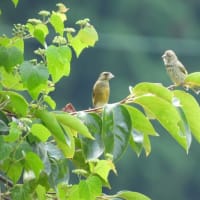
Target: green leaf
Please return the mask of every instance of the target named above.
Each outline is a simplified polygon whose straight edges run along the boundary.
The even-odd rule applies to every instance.
[[[6,71],[10,71],[17,65],[22,63],[23,61],[23,53],[18,48],[13,46],[8,48],[1,46],[0,47],[0,66],[3,66],[4,67]]]
[[[151,146],[149,142],[147,142],[148,140],[148,135],[157,136],[159,136],[158,135],[150,122],[147,118],[142,112],[135,108],[131,106],[127,105],[123,105],[128,111],[130,115],[132,123],[132,139],[130,142],[131,146],[138,156],[140,155],[142,148],[143,145],[147,156],[149,155],[151,150]]]
[[[150,198],[142,194],[137,192],[127,191],[121,191],[119,192],[115,195],[112,196],[115,198],[120,198],[124,200],[151,200]]]
[[[63,76],[68,76],[70,72],[70,64],[72,55],[71,50],[68,46],[63,46],[57,47],[52,45],[48,47],[46,51],[47,63],[48,68],[49,72],[51,75],[54,82],[56,82],[60,80]]]
[[[93,47],[98,40],[98,35],[95,29],[92,25],[88,25],[90,26],[85,26],[85,27],[79,30],[78,35],[80,39],[81,42],[86,45],[89,46]]]
[[[15,162],[10,164],[8,169],[7,172],[7,176],[15,183],[17,183],[21,176],[23,171],[23,167],[21,163],[19,162]]]
[[[35,25],[31,24],[32,23],[27,23],[26,26],[29,30],[30,34],[44,46],[45,44],[45,39],[49,32],[48,29],[47,25],[43,24],[44,23],[39,23]]]
[[[30,131],[31,131],[32,134],[38,138],[43,142],[46,142],[51,135],[50,131],[44,126],[41,124],[33,124]]]
[[[96,139],[94,140],[89,139],[85,138],[82,138],[81,141],[84,154],[86,158],[86,160],[89,160],[98,158],[104,151],[104,147],[102,139],[101,129],[102,125],[102,121],[99,115],[94,113],[79,113],[77,117],[83,121],[84,123],[88,128],[88,129],[93,137]]]
[[[60,183],[68,183],[69,179],[69,172],[67,159],[62,159],[58,160],[52,159],[53,162],[51,162],[51,174],[49,176],[51,186],[54,187],[58,185]]]
[[[152,113],[155,117],[161,124],[174,138],[187,152],[188,148],[186,137],[182,132],[181,126],[180,125],[182,121],[176,109],[172,104],[165,100],[153,95],[144,95],[134,99],[134,102],[140,105],[146,110],[147,110]]]
[[[46,200],[46,191],[45,187],[41,186],[43,185],[38,184],[35,190],[37,194],[38,200]]]
[[[9,99],[10,100],[6,107],[6,108],[8,111],[16,113],[18,115],[22,116],[26,116],[28,111],[28,104],[26,100],[25,100],[23,96],[15,92],[9,91],[0,91],[0,97],[7,99]]]
[[[43,162],[41,160],[38,156],[38,155],[32,152],[28,152],[27,154],[26,152],[25,159],[25,169],[28,171],[33,171],[36,179],[38,179],[41,172],[44,168]]]
[[[44,100],[54,111],[56,107],[56,103],[50,96],[46,95],[44,96]]]
[[[8,132],[9,131],[9,127],[7,125],[4,121],[0,119],[0,132],[3,133]]]
[[[4,88],[9,89],[20,90],[24,90],[25,88],[23,86],[22,82],[21,77],[18,71],[7,72],[4,68],[0,68],[1,78],[1,84],[2,84]]]
[[[115,174],[117,173],[114,165],[112,161],[110,160],[99,160],[94,168],[93,168],[91,172],[94,174],[98,175],[106,184],[107,185],[109,185],[108,176],[110,171],[112,170]]]
[[[16,121],[14,121],[9,124],[10,125],[9,134],[4,136],[4,141],[9,142],[13,142],[19,139],[19,138],[22,134],[22,129],[21,129]]]
[[[131,132],[131,121],[130,116],[127,110],[123,106],[115,104],[105,105],[103,112],[102,132],[103,140],[105,147],[105,153],[109,153],[113,155],[114,159],[115,160],[120,158],[120,157],[126,149],[127,148]]]
[[[160,84],[161,83],[155,83],[143,82],[138,84],[133,88],[131,88],[131,92],[132,92],[134,96],[139,96],[143,95],[152,94],[156,96],[166,100],[170,102],[170,104],[173,96],[172,92],[165,87]]]
[[[193,135],[198,142],[200,142],[200,125],[199,121],[200,117],[200,109],[198,104],[194,97],[187,93],[183,91],[179,91],[177,89],[174,93],[175,97],[177,97],[180,101],[181,109],[182,109],[184,113],[188,123]]]
[[[46,36],[48,35],[48,32],[49,34],[47,26],[44,24],[37,24],[35,27],[34,34],[34,36],[43,46],[45,43]]]
[[[94,139],[93,137],[86,126],[85,126],[83,122],[75,116],[72,115],[66,112],[62,112],[58,113],[55,113],[56,118],[59,122],[59,123],[69,127],[86,137],[90,139]],[[81,114],[84,115],[84,113]]]
[[[92,200],[96,199],[97,196],[100,196],[101,192],[101,186],[102,188],[101,181],[98,177],[94,176],[92,176],[90,177],[85,181],[80,181],[79,186],[79,193],[80,199],[83,199]]]
[[[58,33],[62,36],[63,36],[64,28],[64,21],[63,17],[61,13],[58,13],[53,11],[50,17],[50,22],[54,29],[55,29],[56,33]]]
[[[19,1],[20,0],[12,0],[13,3],[15,7],[16,7]]]
[[[196,72],[188,74],[184,81],[185,84],[190,86],[191,87],[196,86],[200,86],[200,72]]]
[[[32,200],[31,196],[30,187],[28,184],[17,184],[12,188],[11,189],[11,199],[18,200]]]
[[[0,135],[0,160],[2,161],[10,157],[10,153],[12,152],[14,147],[13,146],[12,144],[8,143],[5,142],[2,135],[1,137]]]
[[[46,86],[47,82],[49,76],[47,68],[43,65],[33,65],[32,63],[28,62],[24,62],[20,67],[20,72],[24,86],[27,88],[33,99],[36,99],[45,86]]]
[[[71,153],[71,148],[72,147],[68,146],[65,135],[62,128],[61,127],[58,122],[54,113],[49,112],[45,110],[36,110],[35,112],[35,116],[42,120],[42,121],[44,124],[49,130],[54,137],[55,140],[59,148],[61,149],[65,156],[71,158],[72,152]]]
[[[75,52],[77,57],[79,57],[80,53],[86,48],[91,47],[93,47],[98,40],[98,35],[94,27],[92,26],[87,26],[79,30],[79,32],[74,37],[70,34],[67,34],[68,39],[70,44],[73,48]]]

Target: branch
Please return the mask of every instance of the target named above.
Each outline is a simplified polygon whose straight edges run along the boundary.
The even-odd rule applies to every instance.
[[[13,182],[7,178],[0,174],[0,181],[4,183],[5,185],[6,183],[9,187],[13,187]]]

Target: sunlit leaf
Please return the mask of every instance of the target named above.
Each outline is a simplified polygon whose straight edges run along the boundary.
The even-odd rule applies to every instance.
[[[111,160],[99,160],[96,165],[92,170],[92,174],[93,173],[97,175],[102,178],[103,181],[108,185],[109,185],[108,176],[110,171],[114,171],[112,172],[117,173],[116,168],[115,170],[115,166]]]
[[[188,123],[193,135],[198,142],[200,142],[200,125],[199,121],[200,117],[200,108],[197,102],[194,97],[187,93],[183,91],[180,91],[176,90],[175,92],[174,90],[174,94],[180,101],[181,107],[183,111],[188,122]]]
[[[182,132],[181,128],[179,124],[181,123],[181,119],[176,109],[172,104],[165,100],[153,95],[144,95],[137,98],[135,98],[134,102],[140,105],[145,109],[150,111],[160,123],[174,138],[186,151],[188,150],[188,146],[187,142],[186,137]]]
[[[22,116],[26,116],[26,115],[28,111],[28,104],[24,97],[21,95],[15,92],[11,91],[0,91],[0,97],[10,100],[6,107],[10,112],[13,112],[17,114],[18,115]]]
[[[16,7],[19,1],[20,0],[12,0],[13,3],[15,7]]]
[[[33,171],[35,176],[35,178],[39,178],[39,176],[44,167],[43,163],[39,157],[38,156],[38,155],[32,152],[28,152],[25,156],[25,169],[28,171]]]
[[[185,81],[186,85],[188,85],[192,87],[193,86],[200,86],[200,72],[196,72],[188,74],[187,78],[186,76],[184,83]]]
[[[68,76],[70,72],[70,64],[72,55],[71,50],[68,46],[63,46],[57,47],[52,45],[48,47],[46,51],[47,61],[47,65],[49,72],[51,75],[54,82],[56,82],[60,80],[63,76]]]
[[[50,131],[43,125],[41,124],[33,124],[30,131],[31,131],[32,134],[38,138],[43,142],[47,141],[48,139],[51,135]]]
[[[151,83],[147,82],[143,82],[136,85],[136,86],[131,89],[133,94],[135,95],[133,96],[140,96],[146,94],[144,95],[151,94],[152,94],[168,101],[171,102],[171,100],[173,96],[173,95],[170,90],[169,90],[165,87],[159,83]]]
[[[53,27],[57,33],[59,33],[62,37],[64,30],[64,21],[63,14],[56,12],[53,11],[50,18],[50,22]]]
[[[80,119],[78,119],[78,117],[68,114],[70,113],[65,112],[55,113],[56,118],[59,122],[60,123],[65,125],[75,130],[80,134],[81,134],[86,137],[92,139],[94,139],[92,135],[91,134],[88,129]]]

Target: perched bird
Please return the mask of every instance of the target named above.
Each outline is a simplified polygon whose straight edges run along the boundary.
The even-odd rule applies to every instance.
[[[181,63],[173,50],[166,50],[162,56],[163,62],[164,60],[164,64],[166,67],[167,73],[168,73],[172,81],[175,85],[176,86],[183,85],[184,83],[184,81],[188,73],[183,64]]]
[[[109,98],[110,94],[110,91],[109,80],[115,77],[114,76],[111,72],[102,72],[99,76],[93,87],[93,98],[92,96],[93,106],[95,107],[99,107],[103,106],[108,103]]]

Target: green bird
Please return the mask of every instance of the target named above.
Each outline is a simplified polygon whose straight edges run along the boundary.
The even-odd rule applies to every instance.
[[[95,107],[99,107],[103,106],[108,103],[110,94],[110,90],[109,81],[110,80],[115,77],[114,76],[111,72],[102,72],[99,76],[93,87],[93,93],[92,98],[93,106]]]

